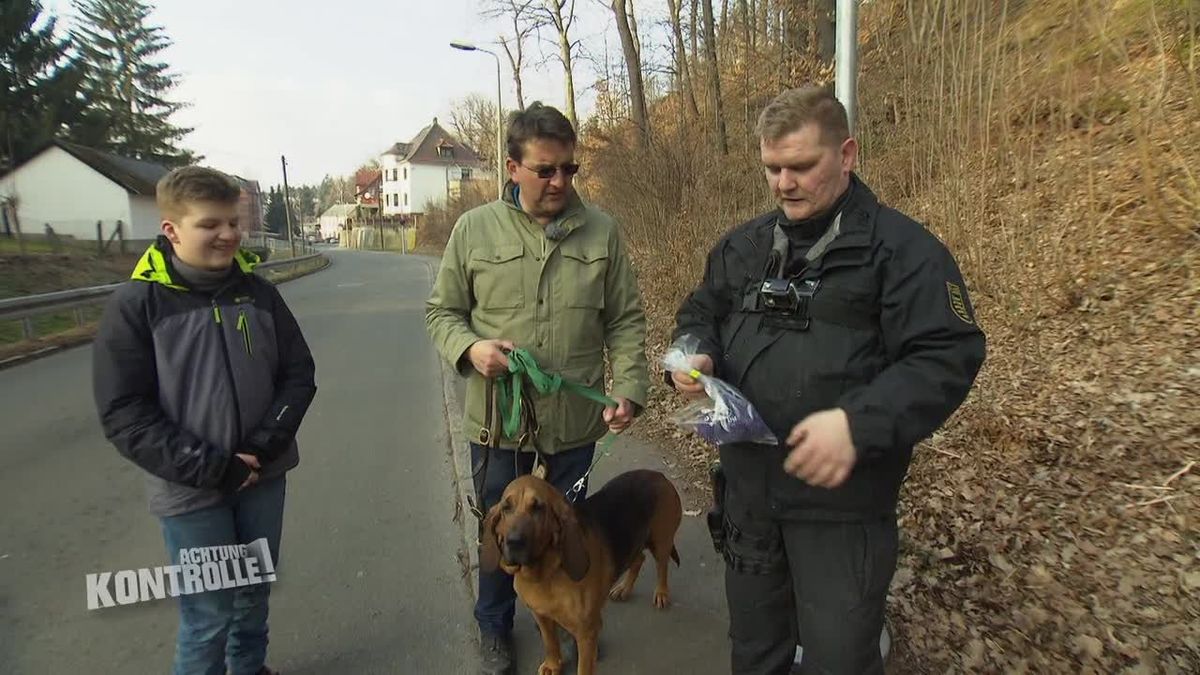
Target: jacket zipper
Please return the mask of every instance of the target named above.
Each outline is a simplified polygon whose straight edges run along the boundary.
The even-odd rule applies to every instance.
[[[239,308],[239,312],[237,325],[237,329],[242,335],[247,354],[252,356],[252,342],[249,324],[245,312],[244,308]]]
[[[236,380],[229,352],[227,341],[225,337],[224,329],[220,327],[223,323],[218,302],[219,291],[212,297],[212,305],[216,322],[218,326],[221,347],[227,374],[229,379],[234,405],[234,411],[236,439],[236,443],[241,444],[243,437],[243,432],[240,405],[240,399],[238,395]],[[233,448],[234,452],[238,452],[238,448]]]

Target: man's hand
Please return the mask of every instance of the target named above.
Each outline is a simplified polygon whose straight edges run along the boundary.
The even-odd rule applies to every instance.
[[[261,464],[256,456],[249,454],[238,453],[234,456],[252,469],[250,474],[238,489],[239,491],[247,488],[257,483],[259,479],[259,472],[261,469]]]
[[[467,355],[475,369],[486,378],[495,378],[508,372],[509,364],[506,354],[516,349],[514,343],[508,340],[498,339],[478,340],[472,344],[467,351]]]
[[[842,484],[850,475],[857,458],[849,427],[849,421],[845,411],[839,408],[817,412],[807,417],[794,427],[785,443],[792,449],[784,463],[784,471],[814,486],[826,488],[835,488]]]
[[[618,434],[622,432],[632,424],[635,413],[635,404],[623,397],[613,397],[619,404],[617,408],[606,407],[603,412],[603,419],[612,433]]]
[[[705,396],[705,390],[699,380],[694,378],[686,372],[678,371],[672,371],[672,380],[676,390],[689,399],[697,399]],[[689,363],[693,369],[710,376],[713,374],[714,366],[710,355],[698,354],[689,357]]]

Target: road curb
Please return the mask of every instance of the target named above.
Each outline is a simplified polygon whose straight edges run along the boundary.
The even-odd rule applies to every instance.
[[[478,525],[467,498],[474,493],[469,455],[465,450],[467,443],[460,432],[456,420],[461,419],[461,410],[453,384],[454,375],[445,365],[441,363],[445,416],[450,462],[453,470],[455,494],[454,521],[458,524],[463,540],[463,547],[460,552],[460,563],[463,569],[464,580],[469,588],[473,600],[478,598]]]
[[[458,525],[462,539],[462,546],[458,555],[464,581],[470,594],[473,604],[478,596],[478,526],[467,497],[474,492],[469,453],[466,452],[467,442],[462,435],[459,422],[462,418],[462,409],[455,390],[454,382],[456,375],[439,355],[436,359],[442,383],[444,424],[446,430],[447,450],[452,470],[455,496],[453,511],[453,520]],[[424,260],[432,284],[436,273],[433,261]]]

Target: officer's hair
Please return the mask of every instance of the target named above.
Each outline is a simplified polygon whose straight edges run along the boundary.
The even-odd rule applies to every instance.
[[[176,219],[183,216],[189,203],[202,202],[213,202],[223,204],[235,204],[240,200],[241,187],[232,177],[214,169],[196,166],[175,168],[158,181],[156,188],[156,201],[161,214],[165,219]]]
[[[519,163],[522,159],[525,142],[532,140],[541,139],[558,141],[566,145],[575,145],[577,138],[576,133],[568,119],[557,109],[535,101],[524,110],[515,111],[510,115],[507,133],[507,148],[508,156]]]
[[[844,107],[829,88],[812,85],[786,90],[778,95],[761,111],[755,131],[761,140],[771,142],[776,141],[810,123],[816,123],[822,132],[822,140],[828,144],[839,146],[850,136],[847,115]]]

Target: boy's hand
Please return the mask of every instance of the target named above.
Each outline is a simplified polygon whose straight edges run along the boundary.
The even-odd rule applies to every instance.
[[[258,482],[261,465],[257,457],[253,455],[239,453],[234,456],[239,459],[251,469],[250,474],[238,489],[239,491],[251,486]]]

